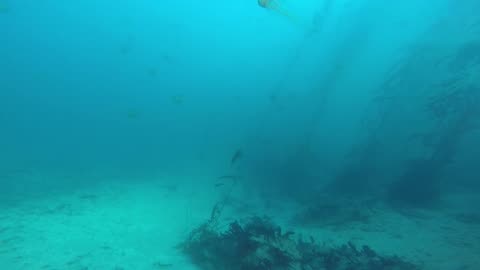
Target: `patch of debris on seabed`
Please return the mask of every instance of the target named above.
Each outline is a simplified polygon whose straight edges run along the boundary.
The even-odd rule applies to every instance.
[[[413,270],[422,269],[420,266],[396,256],[388,256],[380,254],[367,245],[357,246],[351,242],[347,242],[341,245],[325,245],[321,240],[309,236],[307,240],[291,231],[285,231],[268,217],[260,216],[252,216],[243,220],[233,220],[226,224],[218,221],[222,207],[218,204],[212,211],[210,219],[192,230],[188,236],[179,246],[180,250],[190,259],[193,264],[204,270],[318,270]]]

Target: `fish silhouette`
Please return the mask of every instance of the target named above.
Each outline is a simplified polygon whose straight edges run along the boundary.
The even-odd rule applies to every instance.
[[[237,149],[233,155],[231,159],[231,166],[233,166],[241,157],[242,159],[243,153],[241,149]]]
[[[238,178],[236,175],[223,175],[219,177],[216,179],[223,180],[234,180]]]

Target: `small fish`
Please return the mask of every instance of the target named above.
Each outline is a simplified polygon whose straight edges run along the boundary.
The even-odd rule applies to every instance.
[[[219,176],[218,179],[221,180],[225,180],[229,179],[233,180],[237,179],[237,176],[235,175],[222,175],[224,176]]]
[[[120,49],[120,53],[123,55],[128,55],[132,50],[130,47],[126,46],[122,46]]]
[[[177,104],[175,105],[180,105],[184,103],[184,96],[182,95],[175,95],[171,96],[171,99],[172,103]]]
[[[215,184],[215,188],[217,188],[221,187],[225,185],[225,184],[226,183],[220,182]]]
[[[79,196],[79,199],[84,200],[92,200],[92,201],[97,199],[97,196],[93,194],[83,194]]]
[[[277,103],[278,101],[278,95],[275,93],[271,93],[273,94],[269,95],[269,99],[271,103]]]
[[[131,110],[128,110],[127,114],[127,118],[130,119],[137,119],[139,116],[139,112],[133,109],[129,109]]]
[[[153,264],[153,267],[156,269],[168,269],[172,267],[173,265],[174,264],[166,263],[157,262]]]
[[[163,55],[162,58],[163,61],[167,63],[172,63],[172,61],[173,61],[171,56],[169,55]]]
[[[151,67],[147,69],[147,74],[151,77],[155,77],[157,76],[159,72],[157,68],[155,67]]]
[[[241,157],[242,159],[243,153],[241,149],[237,149],[233,155],[231,159],[231,166],[233,166]]]
[[[160,185],[159,188],[162,189],[167,190],[165,191],[173,192],[177,191],[178,187],[177,186],[172,184],[173,185]]]

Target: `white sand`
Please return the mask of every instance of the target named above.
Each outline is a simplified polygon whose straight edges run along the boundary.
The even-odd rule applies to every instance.
[[[175,247],[185,238],[190,230],[210,216],[211,208],[225,187],[215,188],[213,184],[194,186],[187,180],[168,181],[164,180],[119,181],[107,180],[95,185],[49,195],[18,197],[13,201],[2,201],[0,208],[0,268],[9,270],[24,269],[32,270],[39,269],[117,269],[195,269]],[[410,217],[389,211],[385,208],[376,210],[376,214],[369,224],[353,224],[347,227],[335,228],[292,228],[306,235],[313,235],[321,242],[339,244],[351,241],[359,245],[368,244],[375,250],[387,254],[396,254],[424,265],[427,270],[479,269],[480,260],[480,228],[478,224],[465,224],[452,219],[450,215],[434,212],[423,213],[418,217]],[[271,212],[254,206],[258,201],[251,194],[241,199],[249,190],[241,192],[237,189],[235,194],[240,202],[235,209],[229,208],[224,213],[224,219],[234,219],[233,212],[243,211],[241,215],[254,213],[275,215],[277,220],[289,220],[289,211]]]

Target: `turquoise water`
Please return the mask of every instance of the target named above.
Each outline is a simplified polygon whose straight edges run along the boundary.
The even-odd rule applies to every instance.
[[[202,269],[176,248],[196,226],[208,219],[216,202],[225,203],[221,218],[224,223],[254,215],[268,215],[283,227],[317,237],[319,242],[337,245],[350,241],[368,245],[379,252],[398,255],[427,269],[476,269],[480,263],[477,254],[480,249],[479,174],[480,142],[480,2],[471,0],[403,1],[396,3],[377,0],[306,0],[270,0],[264,8],[256,0],[236,1],[106,1],[0,0],[0,269]]]

